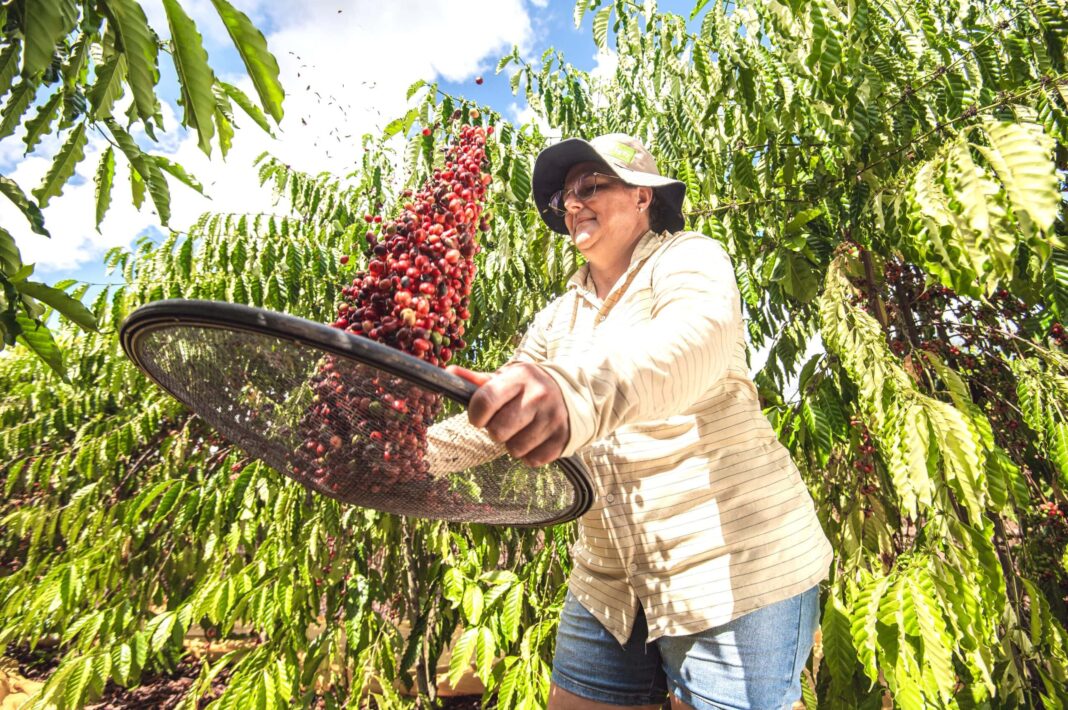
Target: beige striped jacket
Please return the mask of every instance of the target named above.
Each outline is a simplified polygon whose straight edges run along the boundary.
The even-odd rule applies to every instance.
[[[512,360],[536,363],[552,376],[563,392],[569,415],[570,438],[563,455],[578,455],[589,470],[597,499],[580,520],[569,589],[621,644],[629,640],[640,602],[649,626],[648,640],[700,632],[809,589],[827,576],[833,552],[819,524],[810,495],[790,457],[763,414],[748,371],[739,293],[730,259],[719,242],[694,232],[646,233],[635,247],[630,266],[603,301],[597,297],[585,265],[572,276],[567,291],[539,312]]]

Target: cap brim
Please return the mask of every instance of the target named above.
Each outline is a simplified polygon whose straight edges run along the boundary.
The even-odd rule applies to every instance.
[[[565,235],[569,234],[563,217],[549,208],[549,200],[562,186],[569,170],[576,164],[584,162],[594,162],[602,164],[608,173],[615,175],[631,185],[652,187],[667,206],[670,213],[665,225],[668,231],[677,231],[683,228],[682,206],[686,191],[685,184],[672,178],[623,168],[601,154],[587,141],[577,138],[569,138],[542,150],[535,162],[532,179],[532,189],[536,206],[542,219],[553,231]]]

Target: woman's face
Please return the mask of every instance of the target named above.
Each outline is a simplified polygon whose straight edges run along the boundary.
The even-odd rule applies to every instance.
[[[591,176],[592,173],[606,173],[604,167],[597,162],[578,163],[570,169],[564,181],[565,224],[577,249],[589,260],[613,259],[625,250],[631,249],[639,236],[648,230],[648,207],[652,194],[651,189],[628,186],[619,179],[606,176]],[[572,188],[581,179],[597,181],[597,188],[594,196],[586,200],[577,199]]]

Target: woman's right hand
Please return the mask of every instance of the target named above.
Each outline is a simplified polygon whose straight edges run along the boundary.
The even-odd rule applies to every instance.
[[[561,391],[555,380],[538,366],[528,363],[513,363],[494,373],[475,372],[458,366],[448,366],[446,370],[480,387],[468,404],[468,417],[472,425],[486,429],[491,439],[504,445],[512,456],[532,466],[545,465],[560,457],[569,439],[570,428],[567,408]]]

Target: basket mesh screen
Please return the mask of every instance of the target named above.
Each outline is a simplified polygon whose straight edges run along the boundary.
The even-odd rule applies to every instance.
[[[137,361],[169,391],[246,452],[310,488],[341,501],[407,516],[510,525],[536,525],[562,518],[577,505],[575,486],[556,463],[534,469],[511,457],[482,431],[468,424],[466,412],[453,401],[386,372],[300,343],[264,334],[194,325],[171,325],[146,332],[136,340]]]

